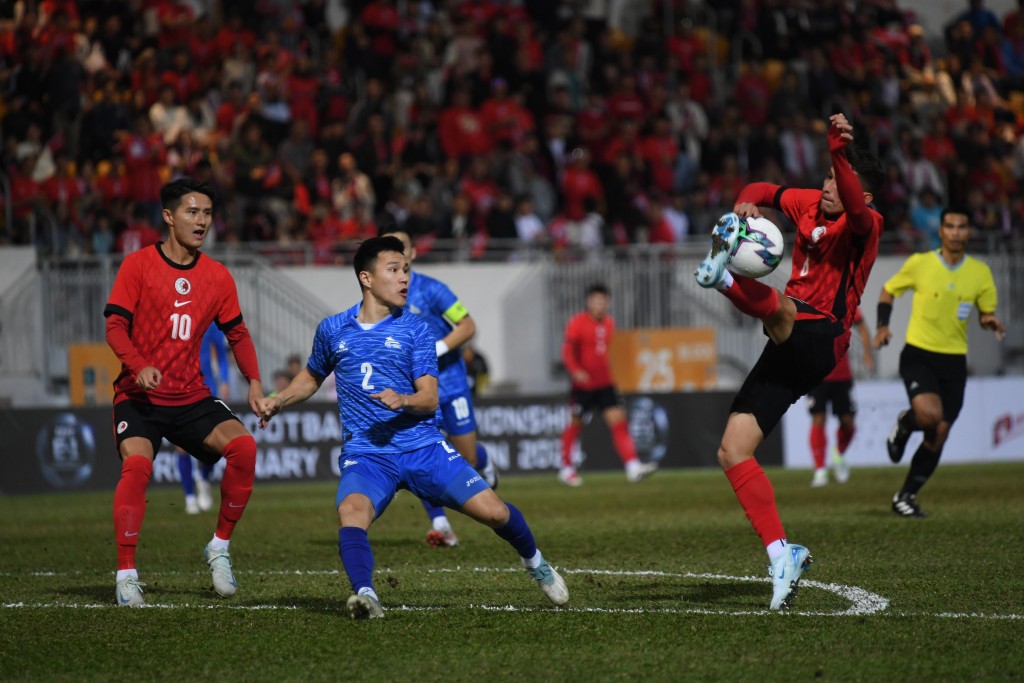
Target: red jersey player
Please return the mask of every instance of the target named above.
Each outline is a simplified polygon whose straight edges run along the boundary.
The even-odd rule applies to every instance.
[[[808,394],[808,406],[812,421],[809,440],[815,467],[811,487],[822,487],[828,484],[828,470],[826,466],[827,438],[826,434],[827,408],[831,404],[833,413],[839,421],[836,436],[835,452],[832,459],[834,474],[837,483],[844,484],[849,480],[849,468],[845,457],[845,453],[856,432],[856,403],[853,396],[853,376],[848,352],[839,359],[834,368],[817,387]],[[853,323],[860,337],[865,367],[870,371],[874,367],[869,330],[858,307]]]
[[[221,487],[221,506],[215,534],[203,552],[217,593],[226,598],[237,591],[228,550],[231,534],[251,495],[255,471],[256,445],[254,439],[226,405],[212,397],[200,370],[200,348],[205,330],[214,322],[226,334],[242,374],[249,382],[248,404],[255,412],[263,395],[255,348],[243,321],[234,280],[224,266],[199,252],[212,220],[213,192],[209,186],[187,177],[161,187],[162,216],[168,228],[167,240],[128,255],[119,270],[105,311],[107,341],[123,365],[114,385],[114,409],[115,438],[122,463],[121,477],[114,494],[114,522],[118,559],[115,595],[120,606],[137,606],[145,604],[134,560],[146,504],[146,489],[152,473],[152,462],[164,438],[205,462],[226,461]]]
[[[883,218],[868,205],[886,177],[881,163],[874,156],[849,146],[853,139],[853,127],[842,114],[831,115],[827,138],[832,163],[820,190],[786,188],[767,183],[753,183],[742,189],[732,213],[724,215],[712,231],[712,247],[695,274],[699,285],[719,289],[742,312],[761,319],[769,342],[734,399],[717,456],[750,522],[767,548],[773,580],[772,610],[787,608],[803,573],[813,561],[807,547],[788,543],[775,503],[772,485],[754,457],[755,450],[781,419],[791,405],[821,382],[849,347],[850,329],[867,279],[876,257]],[[740,218],[760,215],[760,207],[772,207],[785,213],[797,226],[792,273],[783,294],[754,279],[734,275],[725,268],[738,240]]]
[[[598,408],[610,430],[615,448],[625,467],[628,481],[635,483],[652,473],[657,467],[657,463],[643,463],[637,458],[635,446],[628,429],[628,423],[621,396],[614,386],[607,355],[614,330],[614,321],[608,312],[610,294],[603,284],[595,284],[588,289],[585,309],[572,317],[566,327],[562,351],[563,361],[571,377],[571,419],[562,436],[562,465],[558,477],[561,482],[573,487],[582,484],[572,459],[575,443],[582,429],[583,417]]]

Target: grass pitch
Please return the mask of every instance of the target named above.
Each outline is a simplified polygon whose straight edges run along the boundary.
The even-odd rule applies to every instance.
[[[138,558],[148,609],[126,610],[114,605],[111,493],[0,498],[0,680],[328,681],[496,681],[887,680],[942,681],[1024,679],[1024,465],[942,466],[919,497],[929,519],[902,519],[890,512],[890,499],[906,469],[854,469],[850,484],[811,490],[809,472],[770,470],[789,539],[809,546],[816,560],[788,614],[767,613],[771,593],[764,552],[720,471],[667,470],[637,485],[626,485],[621,474],[587,474],[581,489],[567,489],[550,476],[504,478],[498,492],[523,510],[546,557],[562,570],[572,597],[566,609],[552,609],[506,545],[490,531],[457,514],[451,515],[462,544],[454,549],[432,549],[423,541],[428,525],[418,501],[403,492],[369,534],[375,550],[377,587],[387,612],[383,620],[353,623],[343,609],[350,590],[338,557],[333,484],[259,485],[231,546],[240,592],[229,601],[215,597],[201,553],[216,523],[214,515],[186,516],[177,489],[151,489]]]

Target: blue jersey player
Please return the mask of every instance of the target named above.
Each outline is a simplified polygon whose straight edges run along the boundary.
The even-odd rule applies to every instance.
[[[211,325],[204,335],[200,349],[200,368],[205,381],[213,396],[222,400],[229,400],[229,381],[228,344],[224,333],[215,325]],[[178,448],[178,466],[182,488],[185,496],[187,514],[197,514],[201,511],[209,511],[212,507],[212,498],[209,477],[213,469],[213,464],[201,463],[195,470],[192,456]]]
[[[466,461],[478,471],[493,488],[497,487],[497,471],[482,444],[478,443],[474,407],[465,364],[459,348],[475,335],[475,323],[462,303],[445,283],[426,275],[411,272],[406,310],[419,316],[427,325],[434,339],[438,366],[439,424],[447,439],[459,452]],[[458,541],[443,508],[422,501],[434,528],[427,535],[427,542],[436,547],[455,546]],[[404,244],[406,260],[412,265],[417,253],[409,235],[403,231],[393,231],[384,234],[398,238]]]
[[[375,237],[362,242],[354,257],[354,266],[362,291],[362,301],[348,310],[320,322],[306,367],[278,394],[259,401],[262,426],[283,408],[311,398],[329,373],[335,376],[344,443],[339,462],[341,473],[336,498],[339,521],[339,553],[354,593],[346,602],[350,615],[357,620],[384,616],[372,579],[374,560],[367,533],[372,522],[383,513],[399,489],[405,489],[423,499],[455,509],[488,526],[515,549],[528,572],[552,603],[563,606],[570,598],[564,581],[542,557],[524,517],[514,505],[504,503],[487,483],[445,440],[437,426],[436,413],[438,405],[436,340],[420,318],[405,311],[409,288],[409,268],[401,241],[393,237]]]

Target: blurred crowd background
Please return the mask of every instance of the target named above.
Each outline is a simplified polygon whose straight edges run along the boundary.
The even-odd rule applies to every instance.
[[[674,244],[705,233],[748,180],[819,187],[829,162],[824,133],[829,113],[843,111],[856,126],[857,143],[874,151],[888,164],[888,181],[875,200],[886,219],[886,249],[909,252],[936,243],[941,205],[964,204],[988,239],[1013,240],[1024,235],[1024,137],[1024,1],[1003,17],[970,0],[937,36],[927,34],[916,16],[893,0],[715,0],[244,0],[0,1],[0,115],[2,123],[3,244],[35,244],[43,255],[123,254],[160,239],[159,186],[175,176],[191,175],[213,184],[219,199],[212,243],[249,243],[271,253],[305,245],[306,261],[341,263],[357,241],[384,228],[405,228],[426,257],[456,243],[466,258],[490,258],[493,245],[527,245],[557,253],[639,243]]]

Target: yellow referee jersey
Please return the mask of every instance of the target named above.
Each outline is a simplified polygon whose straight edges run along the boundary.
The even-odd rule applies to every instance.
[[[941,249],[911,255],[896,274],[885,283],[884,289],[895,297],[910,289],[914,290],[911,315],[906,338],[908,344],[936,353],[965,355],[967,351],[967,325],[971,310],[975,306],[983,313],[994,313],[997,306],[997,293],[991,270],[985,263],[966,255],[956,267],[950,267],[941,256]]]

